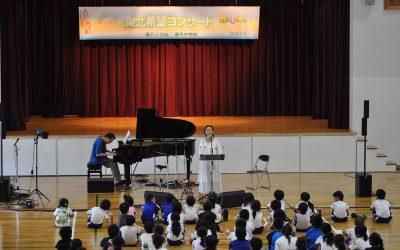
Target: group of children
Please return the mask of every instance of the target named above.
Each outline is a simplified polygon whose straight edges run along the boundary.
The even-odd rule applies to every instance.
[[[101,228],[105,220],[108,225],[108,236],[101,241],[100,246],[104,249],[121,249],[125,246],[137,246],[141,241],[141,249],[166,249],[166,245],[177,246],[184,244],[185,224],[195,224],[195,231],[190,234],[190,241],[194,250],[209,250],[216,249],[219,241],[217,233],[224,233],[218,225],[223,221],[227,220],[227,210],[223,210],[217,202],[216,196],[210,195],[203,205],[203,211],[200,213],[194,196],[188,196],[183,206],[169,194],[162,206],[156,205],[154,194],[150,193],[145,197],[145,202],[142,207],[141,221],[144,225],[143,229],[136,224],[136,213],[132,197],[124,194],[124,202],[119,205],[120,213],[118,217],[117,224],[113,224],[113,216],[108,212],[112,204],[108,199],[102,200],[99,207],[94,207],[87,211],[88,215],[87,224],[89,228]],[[284,200],[284,192],[277,189],[274,193],[275,199],[267,205],[269,211],[270,231],[267,235],[268,249],[274,250],[317,249],[325,250],[364,249],[383,249],[383,243],[381,237],[376,233],[369,234],[364,222],[365,218],[352,213],[356,227],[345,230],[340,234],[335,235],[330,224],[323,222],[320,209],[315,209],[313,204],[310,200],[310,194],[306,192],[301,193],[300,201],[295,208],[296,213],[292,221],[286,214],[286,204]],[[228,249],[237,250],[257,250],[264,249],[262,239],[253,235],[262,234],[268,223],[262,212],[260,200],[255,200],[252,193],[246,193],[242,207],[235,219],[235,226],[232,232],[228,230],[224,231],[230,241]],[[60,234],[62,238],[57,244],[56,249],[83,249],[81,245],[77,247],[71,248],[70,217],[74,214],[68,207],[68,200],[64,198],[59,201],[59,206],[54,213],[56,226],[61,227]],[[391,203],[385,199],[385,191],[379,188],[376,192],[377,200],[372,203],[371,208],[374,221],[381,223],[388,223],[392,218],[391,209]],[[349,214],[349,206],[343,200],[344,196],[341,191],[335,191],[333,195],[334,201],[331,207],[331,219],[335,222],[343,222],[348,220]],[[304,232],[304,236],[296,238],[296,232]],[[157,216],[161,210],[161,217]]]

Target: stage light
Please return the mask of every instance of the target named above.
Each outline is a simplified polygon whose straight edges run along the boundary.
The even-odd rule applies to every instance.
[[[48,133],[48,132],[41,129],[36,129],[34,132],[35,135],[44,139],[47,139],[49,134]]]

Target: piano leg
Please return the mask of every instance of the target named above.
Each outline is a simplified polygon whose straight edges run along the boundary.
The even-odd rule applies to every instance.
[[[124,164],[124,171],[125,181],[127,185],[130,185],[131,183],[130,169],[130,165],[126,164]]]

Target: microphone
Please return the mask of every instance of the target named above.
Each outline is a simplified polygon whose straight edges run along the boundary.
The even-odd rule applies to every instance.
[[[17,138],[14,144],[15,147],[20,138]]]

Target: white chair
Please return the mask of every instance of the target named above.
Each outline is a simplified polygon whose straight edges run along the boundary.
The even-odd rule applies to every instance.
[[[254,190],[260,188],[270,189],[270,181],[269,176],[268,165],[270,157],[269,155],[260,155],[257,160],[254,166],[253,166],[251,170],[250,170],[246,172],[250,174],[249,179],[245,188]],[[267,186],[262,185],[262,180],[265,175],[266,175],[268,184]],[[257,179],[256,185],[253,185],[253,176],[254,174]],[[259,161],[260,161],[265,164],[264,168],[258,166]]]

